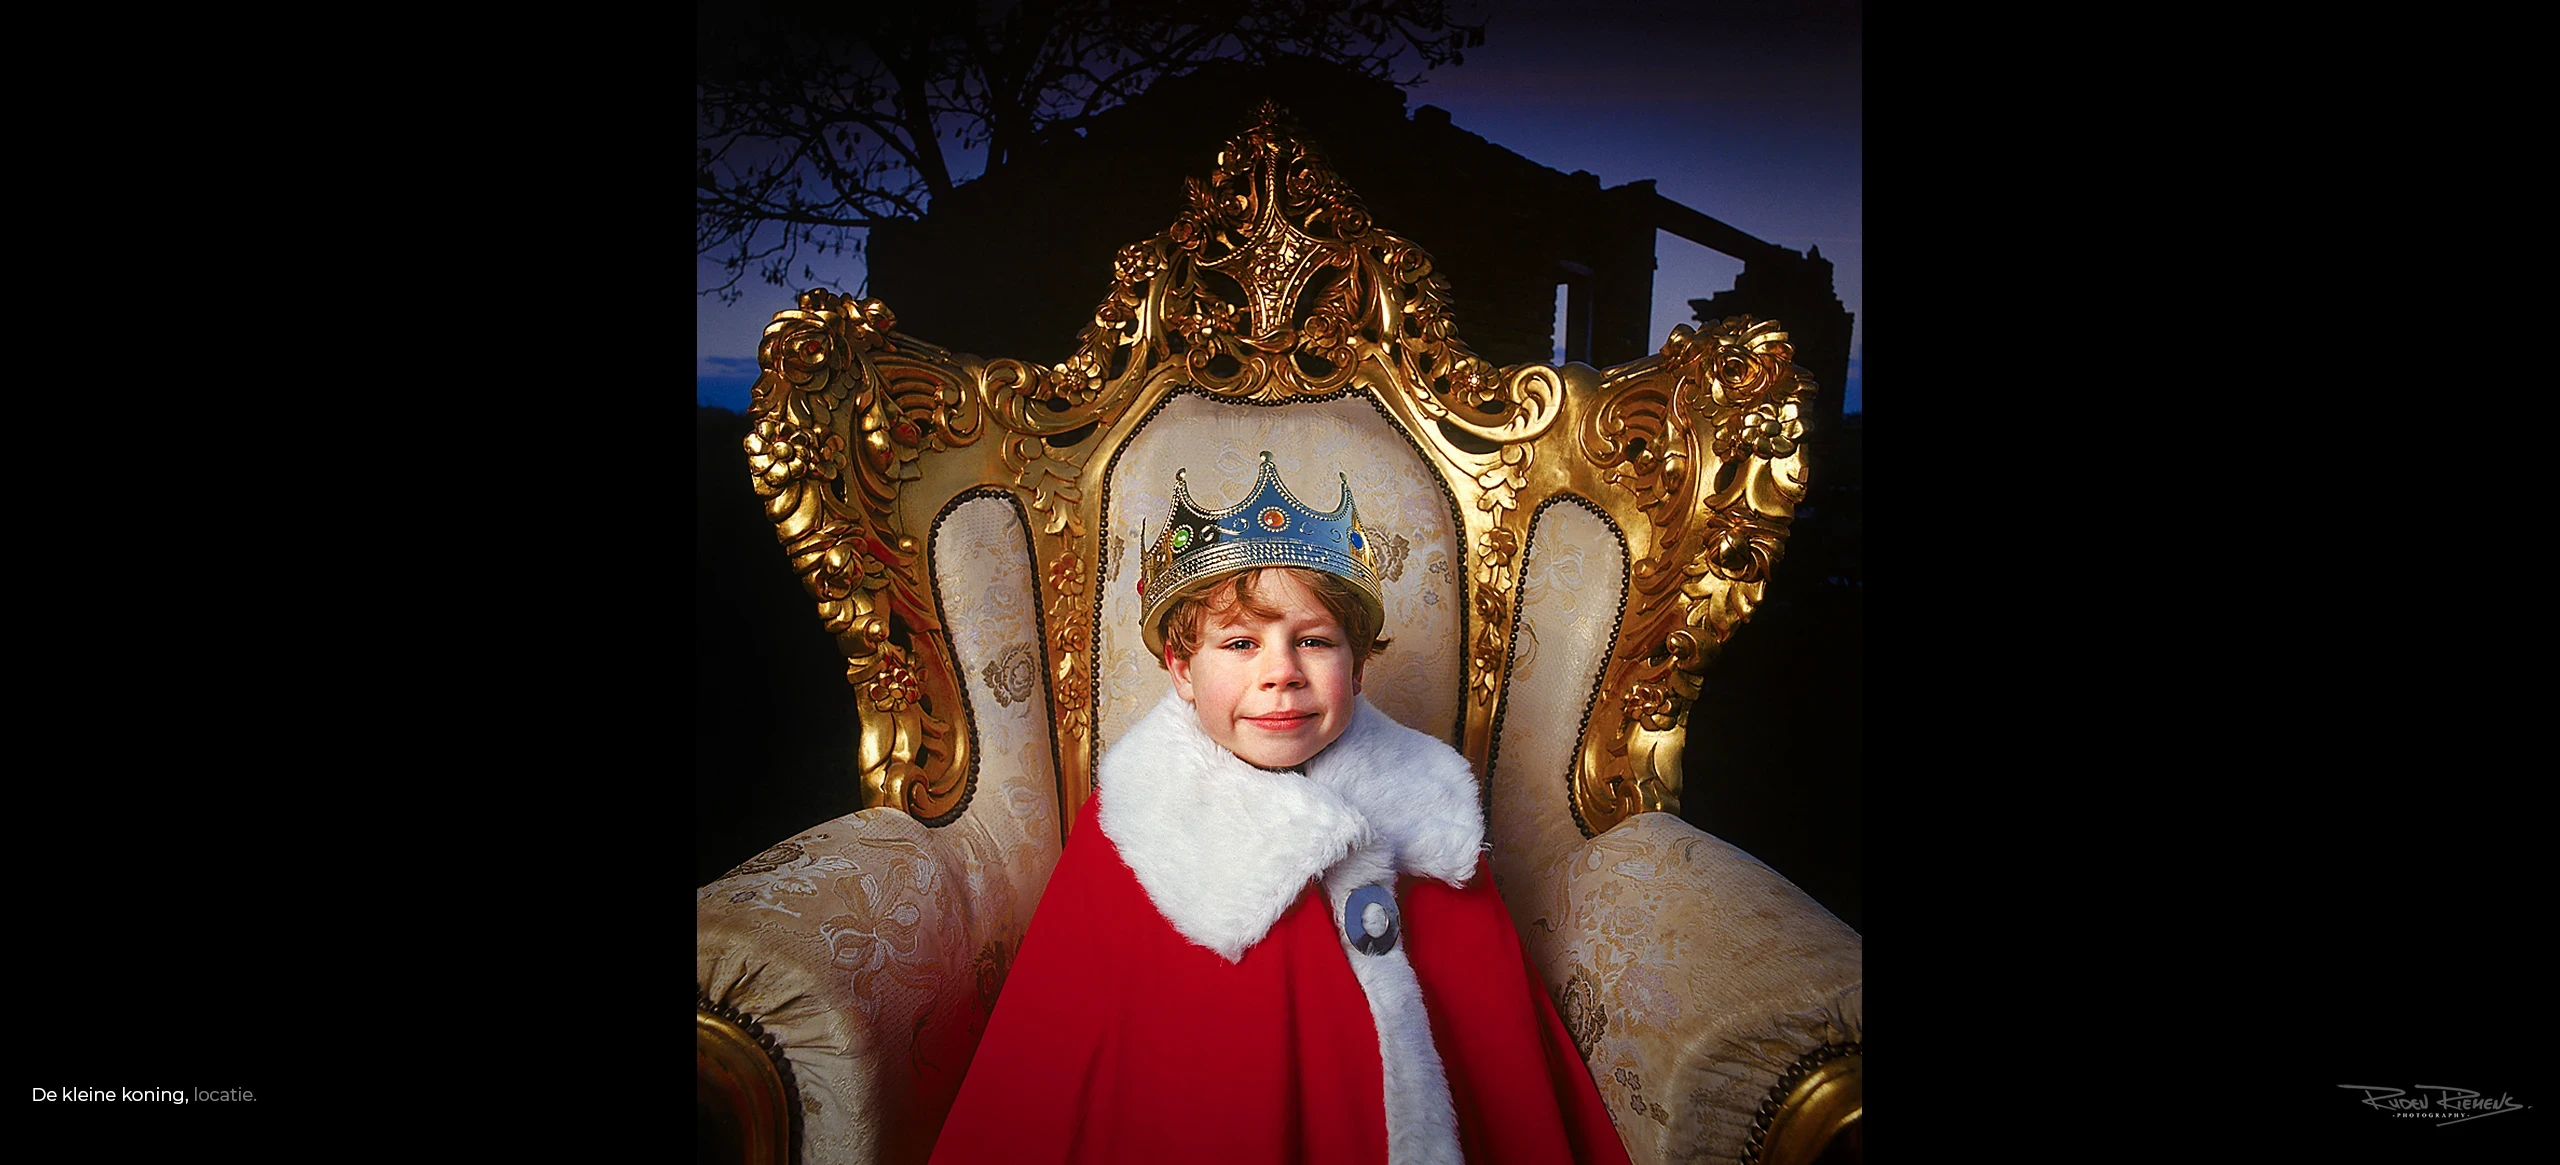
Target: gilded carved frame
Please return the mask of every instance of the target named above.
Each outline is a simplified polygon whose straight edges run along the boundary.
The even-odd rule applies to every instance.
[[[746,446],[756,491],[827,627],[845,653],[860,712],[860,783],[865,806],[895,805],[936,826],[964,811],[975,779],[961,677],[938,612],[926,532],[956,497],[992,487],[1014,493],[1032,523],[1063,822],[1093,789],[1092,610],[1101,567],[1098,516],[1113,455],[1154,405],[1179,387],[1261,404],[1362,390],[1405,429],[1461,502],[1468,633],[1461,749],[1484,772],[1508,669],[1518,569],[1531,515],[1549,498],[1575,496],[1605,513],[1628,540],[1630,591],[1570,783],[1569,806],[1589,836],[1641,811],[1678,809],[1687,715],[1703,670],[1760,599],[1806,485],[1802,443],[1812,381],[1794,369],[1787,335],[1775,321],[1725,320],[1701,333],[1677,326],[1658,354],[1601,371],[1578,363],[1493,368],[1458,340],[1444,281],[1419,247],[1377,228],[1354,194],[1268,102],[1202,178],[1186,179],[1187,208],[1165,232],[1119,252],[1111,286],[1068,359],[1054,366],[954,353],[902,334],[884,303],[809,290],[765,330]]]

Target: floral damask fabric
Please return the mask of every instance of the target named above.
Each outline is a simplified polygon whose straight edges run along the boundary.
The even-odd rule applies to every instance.
[[[979,674],[992,692],[1000,708],[1038,698],[1040,677],[1043,670],[1034,644],[1025,641],[1006,645],[996,658],[985,666]]]
[[[1639,1162],[1732,1161],[1740,1153],[1764,1096],[1797,1058],[1829,1044],[1863,1042],[1861,938],[1785,879],[1750,855],[1667,814],[1646,812],[1504,884],[1533,961],[1558,993],[1559,1010],[1608,1102],[1632,1157]]]
[[[1112,470],[1107,515],[1110,558],[1101,571],[1097,755],[1159,700],[1170,681],[1139,639],[1135,554],[1161,528],[1170,511],[1175,469],[1186,469],[1191,495],[1202,507],[1219,508],[1239,501],[1255,480],[1261,450],[1270,450],[1283,482],[1300,502],[1318,511],[1330,511],[1340,494],[1337,473],[1348,475],[1363,521],[1378,532],[1386,550],[1381,590],[1392,648],[1369,662],[1363,691],[1393,719],[1456,744],[1462,681],[1457,592],[1449,567],[1455,546],[1449,495],[1406,437],[1364,396],[1270,408],[1182,395],[1173,398],[1130,439]]]
[[[1056,801],[1057,778],[1040,645],[1039,595],[1033,589],[1029,540],[1015,501],[983,496],[954,508],[936,527],[933,559],[945,626],[966,691],[977,753],[976,798],[997,797],[1002,810],[986,818],[1005,850],[1017,894],[1011,911],[1026,923],[1063,843]]]
[[[1547,506],[1536,515],[1522,562],[1519,621],[1494,756],[1488,836],[1492,838],[1495,870],[1507,885],[1583,841],[1566,802],[1572,767],[1621,602],[1625,552],[1615,532],[1593,511],[1570,503]],[[1506,893],[1518,922],[1526,925],[1518,896]]]
[[[991,804],[976,801],[959,822],[930,830],[899,809],[877,808],[851,814],[789,839],[697,892],[697,980],[709,997],[755,1018],[784,1048],[802,1104],[804,1159],[811,1162],[906,1162],[924,1160],[991,1012],[1029,916],[1009,905],[1045,886],[1047,872],[1010,869],[1000,834],[1051,817],[1027,798],[1008,797]]]

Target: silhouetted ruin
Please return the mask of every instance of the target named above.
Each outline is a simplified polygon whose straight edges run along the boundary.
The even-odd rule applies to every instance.
[[[1796,363],[1823,387],[1814,404],[1821,420],[1840,415],[1852,320],[1832,290],[1831,263],[1764,241],[1656,193],[1651,178],[1604,189],[1595,175],[1547,168],[1453,124],[1447,111],[1426,104],[1408,114],[1403,90],[1326,64],[1293,63],[1266,69],[1224,63],[1168,81],[1096,120],[1088,135],[1051,142],[938,200],[921,221],[876,227],[868,244],[869,291],[897,311],[901,329],[950,349],[1044,363],[1062,358],[1108,284],[1114,253],[1163,230],[1181,209],[1184,178],[1199,175],[1264,98],[1282,105],[1384,228],[1422,245],[1451,284],[1458,332],[1477,354],[1498,365],[1564,358],[1607,368],[1658,351],[1673,321],[1651,321],[1658,230],[1745,261],[1735,288],[1710,300],[1718,317],[1745,314],[1785,320],[1796,343]],[[1559,284],[1568,290],[1561,337],[1554,315]]]

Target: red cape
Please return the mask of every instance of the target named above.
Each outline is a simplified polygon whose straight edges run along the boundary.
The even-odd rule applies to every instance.
[[[1080,1162],[1385,1163],[1387,1144],[1380,1053],[1372,1018],[1315,884],[1233,965],[1185,938],[1159,913],[1098,823],[1096,799],[1088,799],[1045,891],[935,1147],[934,1164]],[[1628,1162],[1607,1111],[1526,955],[1484,860],[1466,890],[1411,876],[1399,882],[1400,932],[1425,999],[1470,1165]]]

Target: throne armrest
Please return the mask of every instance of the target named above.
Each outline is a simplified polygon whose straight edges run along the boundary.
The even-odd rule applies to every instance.
[[[779,1111],[789,1127],[773,1129],[787,1159],[810,1163],[920,1162],[927,1156],[980,1037],[1026,918],[1015,919],[1011,857],[966,821],[930,830],[901,809],[874,808],[837,818],[780,843],[697,891],[698,1028],[703,1101],[747,1133],[735,1139],[743,1157]],[[741,1067],[738,1047],[758,1045],[779,1056],[772,1075]]]
[[[1560,1012],[1637,1162],[1812,1160],[1834,1141],[1859,1145],[1863,973],[1861,937],[1779,874],[1748,854],[1665,813],[1643,813],[1558,855],[1532,882],[1545,896],[1521,913],[1531,957],[1557,992]]]

